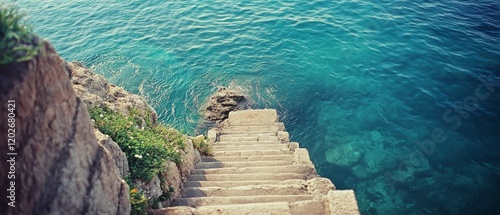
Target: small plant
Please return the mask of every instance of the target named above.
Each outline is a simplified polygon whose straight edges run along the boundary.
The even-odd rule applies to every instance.
[[[142,191],[141,191],[136,188],[132,188],[129,193],[131,206],[131,215],[147,215],[148,201],[148,200]]]
[[[160,202],[162,202],[170,200],[173,192],[174,192],[174,188],[170,186],[169,187],[167,191],[166,192],[162,184],[161,188],[163,191],[163,193],[156,199],[155,200],[153,204],[153,208],[156,209],[158,209],[154,207],[158,207]]]
[[[212,151],[212,147],[209,143],[208,138],[205,136],[201,135],[192,139],[193,145],[200,153],[206,156],[211,156],[213,155]]]
[[[167,161],[173,161],[179,166],[181,162],[181,156],[178,150],[183,148],[186,140],[182,134],[176,130],[161,124],[158,124],[152,127],[148,126],[141,128],[142,120],[137,112],[131,111],[128,116],[115,112],[108,108],[93,107],[89,109],[89,113],[94,122],[94,126],[98,128],[102,133],[110,136],[120,147],[127,157],[130,169],[130,176],[131,180],[140,179],[143,181],[148,182],[161,171],[165,168]]]
[[[10,6],[0,3],[0,65],[7,64],[13,62],[20,62],[30,60],[38,54],[41,44],[38,44],[38,38],[32,33],[32,29],[22,23],[22,16],[14,6]]]

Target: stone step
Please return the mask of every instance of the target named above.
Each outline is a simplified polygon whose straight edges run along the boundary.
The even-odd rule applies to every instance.
[[[244,186],[255,185],[299,185],[304,184],[307,182],[305,180],[297,179],[291,179],[287,180],[263,180],[241,181],[186,181],[185,183],[185,187],[227,187],[225,188],[234,187]]]
[[[278,121],[277,111],[274,109],[258,109],[254,110],[244,110],[228,112],[230,113],[226,122],[229,125],[273,125]]]
[[[293,164],[293,160],[278,160],[276,161],[256,161],[236,162],[200,162],[196,164],[196,169],[207,169],[214,168],[233,167],[246,167],[267,166],[278,166],[289,165]]]
[[[276,136],[229,136],[223,135],[219,137],[219,141],[224,142],[228,142],[243,141],[241,142],[248,141],[278,141],[278,137]]]
[[[297,201],[289,203],[289,207],[292,215],[306,215],[304,214],[313,215],[324,215],[331,214],[326,209],[325,202],[321,199],[315,199],[313,200]],[[346,215],[348,214],[343,214]]]
[[[183,189],[182,193],[184,198],[200,197],[215,196],[243,196],[266,195],[305,195],[309,194],[305,185],[293,184],[295,185],[253,185],[234,187],[229,188],[219,187],[192,187]]]
[[[308,175],[311,174],[315,174],[315,169],[308,165],[288,165],[284,166],[280,166],[248,167],[244,167],[240,168],[236,167],[218,168],[210,169],[196,169],[192,171],[192,175],[213,174],[234,174],[263,173],[295,173]]]
[[[229,162],[250,161],[294,161],[294,157],[292,155],[288,154],[284,154],[280,155],[252,155],[240,156],[242,155],[236,156],[223,156],[207,157],[203,157],[202,160],[204,162]]]
[[[289,150],[288,145],[289,144],[277,143],[275,144],[253,144],[245,145],[241,144],[237,145],[236,144],[218,145],[213,145],[212,150],[215,151],[220,151],[229,150],[227,151],[236,150],[244,150],[263,149],[284,149]]]
[[[279,130],[279,126],[229,126],[231,127],[226,127],[222,128],[220,133],[221,135],[230,134],[242,134],[242,133],[246,134],[250,134],[273,133],[275,136]]]
[[[282,142],[278,141],[274,140],[276,141],[226,141],[216,142],[213,144],[214,146],[221,145],[260,145],[277,144],[282,144]]]
[[[190,175],[188,180],[191,181],[240,181],[263,180],[280,180],[297,179],[306,180],[307,176],[303,174],[293,173],[261,173],[257,174],[253,173],[247,173],[245,174],[218,174],[196,175]]]
[[[236,204],[218,205],[200,206],[196,208],[184,206],[180,206],[170,207],[154,210],[151,211],[152,215],[188,215],[192,214],[215,215],[243,215],[241,214],[252,215],[254,214],[259,215],[322,215],[328,214],[325,208],[325,203],[320,200],[304,200],[306,201],[284,202],[272,202],[256,203]]]
[[[211,215],[292,215],[288,202],[267,202],[265,203],[260,203],[240,204],[218,205],[203,206],[196,208],[196,214]]]
[[[264,132],[260,133],[233,133],[227,134],[229,133],[221,134],[220,137],[224,136],[231,137],[265,137],[274,136],[278,135],[274,132]]]
[[[287,149],[268,149],[270,150],[264,149],[257,149],[255,150],[238,150],[234,151],[230,150],[224,151],[214,151],[213,154],[215,156],[243,156],[262,155],[276,155],[293,154],[293,152]]]
[[[184,198],[178,198],[173,202],[172,206],[185,206],[196,207],[210,205],[219,205],[242,204],[255,203],[278,202],[293,202],[298,201],[313,200],[321,197],[318,196],[310,195],[260,195],[258,196],[242,196],[220,197],[206,197]]]

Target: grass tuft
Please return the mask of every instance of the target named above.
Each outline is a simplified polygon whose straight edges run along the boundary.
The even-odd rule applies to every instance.
[[[201,135],[192,139],[193,145],[200,153],[206,156],[212,156],[213,154],[212,150],[212,146],[209,144],[208,137]]]
[[[23,23],[23,15],[19,13],[18,9],[16,7],[0,2],[0,65],[6,64],[14,62],[19,62],[31,60],[35,56],[37,55],[41,47],[41,43],[39,43],[38,38],[33,34],[32,29]]]

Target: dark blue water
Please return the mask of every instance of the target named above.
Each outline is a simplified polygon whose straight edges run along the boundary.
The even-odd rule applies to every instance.
[[[500,7],[500,1],[489,0],[467,1],[441,0],[392,1],[380,0],[356,1],[289,0],[271,1],[254,0],[226,1],[165,1],[155,0],[145,1],[117,0],[101,1],[65,0],[41,1],[19,0],[18,4],[27,14],[27,19],[41,36],[51,41],[65,59],[81,61],[113,82],[147,98],[159,114],[161,120],[189,133],[203,132],[200,108],[217,86],[241,86],[255,102],[255,108],[269,107],[278,109],[294,141],[309,149],[312,158],[320,174],[330,178],[339,189],[355,189],[362,214],[495,214],[500,212]]]

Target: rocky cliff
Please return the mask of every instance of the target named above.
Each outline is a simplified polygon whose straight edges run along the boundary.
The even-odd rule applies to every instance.
[[[0,210],[5,214],[130,214],[129,188],[116,171],[112,154],[101,144],[96,139],[85,103],[75,95],[68,73],[62,64],[59,56],[48,43],[44,43],[39,54],[32,59],[21,63],[11,63],[0,66],[0,123],[1,148],[0,157],[1,161],[15,160],[15,164],[0,161],[1,177],[1,191]],[[16,136],[14,148],[9,149],[6,140],[7,135]],[[5,173],[15,169],[14,179],[10,180]],[[8,187],[16,188],[14,192],[5,193]],[[14,193],[15,199],[4,198]],[[15,208],[7,205],[15,200]],[[15,121],[15,127],[6,122]],[[16,106],[8,106],[9,101]]]
[[[88,107],[104,107],[127,116],[132,109],[139,114],[139,118],[142,122],[140,126],[144,129],[149,123],[154,127],[158,125],[158,117],[156,111],[150,106],[144,98],[138,95],[129,93],[124,89],[109,82],[102,76],[95,73],[80,63],[76,62],[67,63],[63,61],[63,65],[67,70],[76,93]],[[189,174],[194,168],[195,163],[201,160],[201,156],[199,151],[195,149],[191,137],[186,137],[184,146],[177,149],[182,161],[177,164],[172,161],[167,161],[158,175],[153,177],[152,181],[136,180],[132,181],[134,187],[144,194],[149,200],[149,207],[164,207],[169,205],[173,199],[179,196],[184,182]],[[130,174],[128,158],[120,149],[119,144],[123,145],[123,142],[116,142],[107,135],[102,134],[98,129],[94,129],[97,140],[110,151],[114,158],[116,170],[123,179]]]

